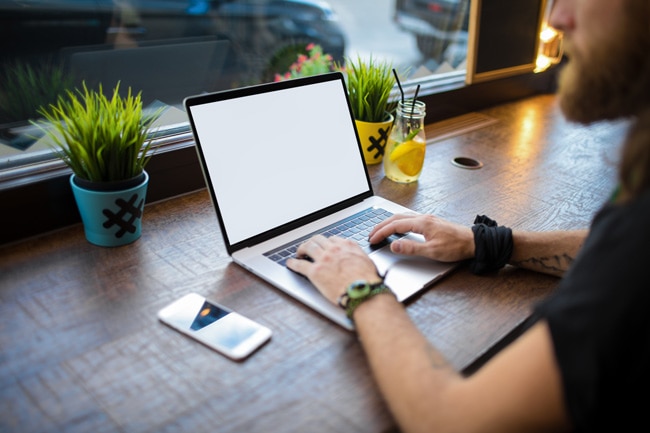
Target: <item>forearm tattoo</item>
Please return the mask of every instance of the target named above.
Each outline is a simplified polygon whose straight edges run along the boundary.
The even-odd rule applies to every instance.
[[[512,262],[511,264],[522,268],[531,269],[555,273],[561,273],[566,271],[570,267],[574,260],[574,257],[566,253],[561,255],[556,255],[548,257],[533,257],[523,260]]]

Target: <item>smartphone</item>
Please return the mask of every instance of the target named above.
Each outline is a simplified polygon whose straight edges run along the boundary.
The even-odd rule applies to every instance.
[[[190,293],[177,300],[159,311],[158,316],[159,320],[180,332],[198,341],[224,355],[234,360],[242,360],[251,354],[270,339],[272,333],[270,329],[221,305],[209,301],[201,295],[194,293]]]

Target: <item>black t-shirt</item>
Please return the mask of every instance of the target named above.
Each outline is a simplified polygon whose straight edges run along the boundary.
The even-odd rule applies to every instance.
[[[632,431],[631,426],[647,426],[650,400],[650,191],[633,202],[623,205],[606,205],[595,217],[588,237],[579,255],[553,295],[536,307],[535,316],[548,321],[563,382],[565,401],[576,432],[591,431]]]

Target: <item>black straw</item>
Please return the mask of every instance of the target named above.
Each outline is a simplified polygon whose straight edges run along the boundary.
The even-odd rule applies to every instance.
[[[412,104],[410,116],[409,120],[406,121],[406,125],[407,135],[410,135],[411,131],[411,122],[413,117],[415,105],[420,88],[420,87],[419,83],[416,89]]]
[[[417,98],[420,88],[420,84],[418,84],[413,100],[412,108],[411,113],[411,117],[413,117],[415,104],[417,100]]]
[[[404,102],[404,93],[395,68],[393,68],[393,72],[399,89],[401,94],[401,100],[403,104]]]

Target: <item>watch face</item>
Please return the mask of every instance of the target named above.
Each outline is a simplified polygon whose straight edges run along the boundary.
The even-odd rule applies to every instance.
[[[352,299],[356,299],[361,298],[366,296],[370,293],[371,289],[370,285],[364,281],[359,281],[361,282],[356,282],[351,285],[348,290],[348,296]]]

